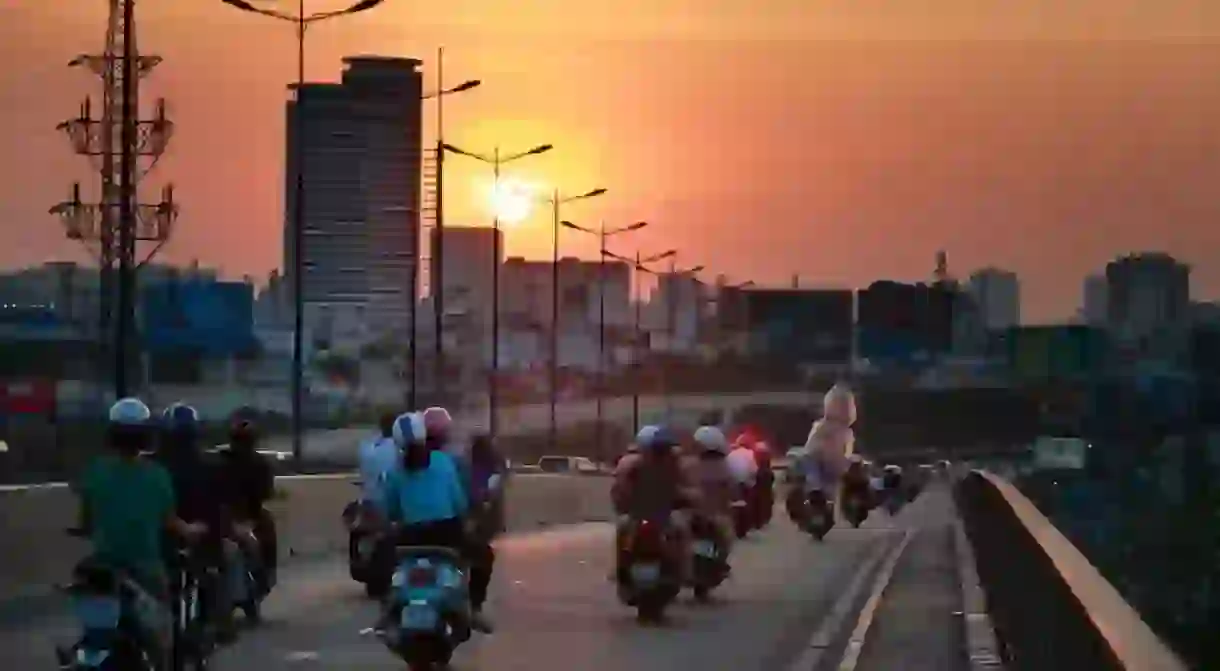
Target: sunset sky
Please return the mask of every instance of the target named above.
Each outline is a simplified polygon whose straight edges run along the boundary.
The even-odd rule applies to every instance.
[[[593,3],[582,0],[391,0],[375,11],[315,27],[309,34],[308,76],[316,80],[337,78],[342,56],[361,53],[432,58],[444,44],[448,84],[482,78],[483,87],[448,100],[446,140],[474,151],[520,150],[546,141],[557,149],[510,171],[521,179],[573,192],[606,186],[607,197],[570,207],[564,217],[580,222],[650,220],[654,227],[618,244],[622,253],[680,247],[684,264],[704,264],[737,280],[783,283],[796,272],[810,285],[860,286],[878,277],[927,278],[937,249],[947,249],[951,269],[961,275],[986,264],[1021,272],[1027,321],[1067,317],[1079,304],[1081,278],[1118,254],[1139,249],[1163,249],[1193,264],[1195,295],[1220,299],[1220,2],[1213,0],[853,0],[627,0]],[[167,259],[218,265],[229,275],[264,274],[280,262],[284,85],[296,75],[292,27],[230,9],[216,0],[139,0],[141,50],[166,57],[145,86],[146,99],[165,96],[178,127],[172,149],[148,184],[171,178],[184,210]],[[0,267],[84,256],[45,210],[66,197],[71,181],[97,181],[54,128],[98,88],[96,77],[64,67],[69,58],[102,49],[105,0],[0,0]],[[454,158],[447,174],[449,224],[480,224],[486,220],[486,169]],[[508,253],[549,256],[550,232],[541,212],[508,232]],[[566,253],[592,256],[593,242],[568,231],[561,240]],[[310,0],[309,10],[335,9],[343,0]]]

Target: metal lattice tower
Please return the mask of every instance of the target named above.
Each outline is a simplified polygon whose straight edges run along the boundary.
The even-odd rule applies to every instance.
[[[164,100],[158,100],[152,119],[140,120],[139,81],[161,62],[161,57],[140,55],[136,45],[135,0],[110,0],[104,54],[82,55],[72,60],[69,65],[87,67],[102,79],[102,101],[100,117],[95,118],[91,98],[86,98],[77,117],[57,125],[69,138],[76,153],[88,157],[100,176],[99,198],[94,202],[82,201],[80,183],[73,184],[70,199],[51,208],[50,212],[60,217],[70,239],[84,243],[98,257],[100,282],[98,339],[105,346],[113,337],[115,361],[115,394],[127,395],[128,355],[135,328],[135,270],[150,260],[170,238],[178,211],[170,184],[163,188],[161,202],[146,204],[138,202],[138,183],[154,166],[167,149],[174,125],[166,116]],[[138,242],[147,242],[153,245],[142,260],[136,260]]]
[[[426,151],[424,155],[421,178],[422,184],[422,193],[418,240],[421,247],[417,252],[421,265],[419,277],[421,295],[425,293],[432,295],[434,276],[433,269],[435,260],[431,258],[433,253],[433,236],[437,225],[438,205],[440,198],[438,190],[439,184],[439,164],[436,151]]]

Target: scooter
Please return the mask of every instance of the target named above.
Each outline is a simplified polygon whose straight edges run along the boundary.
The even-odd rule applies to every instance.
[[[789,517],[799,528],[808,533],[816,540],[823,540],[826,535],[834,526],[834,516],[833,503],[827,499],[823,491],[815,490],[807,493],[797,484],[790,489],[786,498],[786,506]]]
[[[754,519],[755,515],[751,505],[752,492],[750,486],[741,486],[731,504],[731,512],[735,534],[740,539],[745,537],[749,532],[755,528]]]
[[[382,539],[380,519],[371,505],[363,500],[357,499],[346,506],[342,514],[343,523],[348,532],[349,540],[348,556],[349,562],[349,573],[352,579],[364,585],[366,594],[372,598],[382,598],[390,589],[390,577],[377,560],[377,548]],[[357,481],[356,486],[362,485]]]
[[[696,516],[692,521],[692,529],[693,541],[692,545],[693,561],[692,590],[697,601],[706,602],[710,597],[711,591],[717,587],[728,577],[730,569],[727,552],[722,543],[718,542],[719,534],[713,523],[702,517]]]
[[[248,538],[243,538],[240,543],[232,540],[226,540],[230,545],[226,552],[231,564],[229,568],[229,587],[233,602],[243,613],[247,622],[253,624],[261,623],[261,604],[270,592],[271,586],[265,578],[259,555],[259,541],[251,532]]]
[[[412,671],[442,668],[448,665],[456,648],[471,638],[470,623],[453,613],[469,612],[469,580],[460,555],[449,548],[425,546],[396,548],[397,566],[391,577],[391,625],[384,629],[368,630],[380,638],[388,649],[404,661]]]
[[[661,621],[666,608],[678,595],[682,588],[678,568],[669,557],[667,532],[663,525],[646,519],[635,523],[626,533],[624,547],[620,550],[619,565],[619,598],[627,605],[637,608],[637,619],[643,623]]]
[[[772,518],[775,501],[774,484],[775,479],[773,471],[760,471],[757,483],[754,488],[754,515],[753,528],[760,531],[769,524]]]
[[[858,528],[867,518],[870,506],[865,494],[858,492],[850,492],[843,495],[843,513],[844,517],[854,528]]]

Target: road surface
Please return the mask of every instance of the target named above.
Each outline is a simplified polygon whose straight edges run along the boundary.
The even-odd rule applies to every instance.
[[[894,521],[879,513],[861,529],[835,529],[824,543],[815,543],[778,516],[769,529],[737,544],[732,578],[722,587],[714,604],[694,605],[686,596],[672,611],[672,622],[662,628],[640,627],[631,611],[618,603],[609,580],[611,529],[607,524],[594,523],[508,537],[499,542],[499,561],[489,610],[498,628],[494,635],[477,637],[460,649],[455,659],[456,670],[539,671],[668,671],[683,668],[717,671],[777,670],[806,671],[837,667],[838,651],[809,668],[800,668],[815,632],[829,621],[841,620],[835,631],[852,629],[864,598],[853,599],[847,618],[828,616],[853,582],[872,583],[871,575],[900,544],[906,529],[941,510],[915,505]],[[403,666],[376,640],[359,635],[375,618],[375,607],[348,578],[341,562],[302,563],[285,569],[278,589],[265,606],[266,623],[217,655],[213,667],[218,671],[402,670]],[[73,625],[66,617],[53,617],[0,632],[0,644],[13,669],[52,668],[52,643],[72,637]],[[836,645],[846,645],[846,637],[835,635]],[[861,665],[860,669],[882,671],[881,667]]]

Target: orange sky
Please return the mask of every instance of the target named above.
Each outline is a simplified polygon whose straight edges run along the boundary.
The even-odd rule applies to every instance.
[[[981,3],[976,0],[777,0],[755,4],[720,0],[625,0],[615,3],[550,0],[451,0],[440,2],[389,0],[382,9],[311,30],[308,73],[314,79],[337,77],[340,56],[359,52],[430,57],[444,43],[451,82],[481,77],[484,87],[449,101],[447,140],[477,151],[554,143],[554,153],[520,164],[517,176],[575,191],[604,185],[610,194],[564,212],[573,221],[650,219],[655,225],[621,246],[681,247],[685,259],[743,278],[782,283],[794,272],[819,285],[859,285],[879,276],[924,277],[941,246],[958,272],[991,263],[1022,273],[1027,317],[1037,320],[1068,315],[1078,303],[1081,277],[1116,254],[1140,248],[1161,248],[1196,264],[1196,293],[1220,297],[1220,266],[1208,254],[1220,244],[1220,136],[1220,46],[1197,39],[1220,36],[1220,4],[1210,0],[1038,1]],[[140,0],[142,47],[167,58],[144,87],[148,98],[167,96],[179,127],[172,149],[149,184],[170,177],[184,206],[179,231],[166,257],[221,265],[228,274],[263,273],[279,262],[284,83],[295,75],[292,29],[232,10],[213,0]],[[53,127],[97,88],[92,77],[63,67],[75,54],[100,48],[106,3],[72,1],[80,9],[67,16],[63,0],[0,0],[0,223],[0,266],[80,255],[45,209],[65,196],[70,182],[92,178]],[[456,225],[484,220],[483,169],[454,160],[449,163],[448,220]],[[509,253],[548,255],[549,231],[541,215],[509,232]],[[569,254],[590,254],[592,242],[570,233],[563,242]],[[335,9],[337,0],[312,0],[312,10]],[[1097,39],[1158,41],[1101,44]]]

